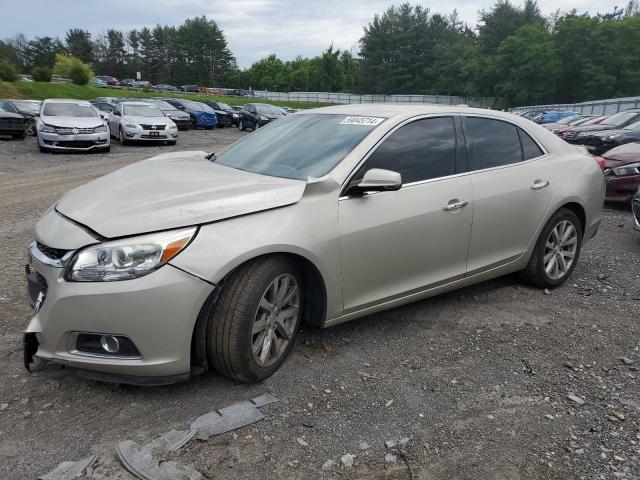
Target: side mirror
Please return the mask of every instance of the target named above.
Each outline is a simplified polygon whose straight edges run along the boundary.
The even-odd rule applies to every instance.
[[[400,173],[393,171],[382,169],[373,168],[366,171],[361,182],[349,188],[346,194],[363,194],[367,192],[394,191],[399,190],[402,186],[402,179]]]
[[[113,116],[120,116],[120,112],[114,110],[112,113]]]

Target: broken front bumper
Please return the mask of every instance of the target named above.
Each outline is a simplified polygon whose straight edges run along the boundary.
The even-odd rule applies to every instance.
[[[101,380],[150,385],[172,383],[189,375],[191,363],[190,358],[192,335],[196,319],[213,286],[170,265],[166,265],[143,277],[131,280],[110,282],[70,282],[64,279],[65,266],[60,267],[47,264],[39,254],[35,255],[32,248],[28,269],[29,299],[35,308],[33,317],[25,332],[25,363],[34,354],[38,357],[85,371],[84,375]],[[122,356],[107,352],[80,350],[77,343],[82,336],[89,337],[113,336],[130,341],[139,355]]]

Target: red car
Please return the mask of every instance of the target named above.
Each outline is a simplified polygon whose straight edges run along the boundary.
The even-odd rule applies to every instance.
[[[640,186],[640,143],[629,143],[610,150],[603,154],[605,168],[604,173],[606,184],[606,190],[605,201],[612,202],[622,202],[626,203],[631,202],[634,195]]]

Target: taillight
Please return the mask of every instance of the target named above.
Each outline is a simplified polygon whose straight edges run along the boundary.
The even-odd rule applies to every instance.
[[[605,168],[605,160],[603,157],[599,156],[595,156],[591,157],[593,158],[603,172],[604,172]]]

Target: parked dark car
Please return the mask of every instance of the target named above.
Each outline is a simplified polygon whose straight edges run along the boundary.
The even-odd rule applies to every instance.
[[[28,120],[27,124],[26,135],[35,136],[36,132],[35,127],[36,117],[39,112],[42,102],[38,100],[24,100],[4,99],[0,101],[0,107],[7,112],[16,113]]]
[[[584,126],[600,124],[610,116],[600,116],[598,117],[588,117],[584,120],[580,122],[574,124],[570,124],[562,126],[552,129],[552,132],[557,135],[562,137],[563,134],[576,127],[580,126]]]
[[[184,92],[198,92],[199,90],[199,89],[198,85],[184,85],[180,87],[180,90]]]
[[[150,88],[153,90],[158,91],[173,92],[177,92],[180,90],[176,87],[168,84],[160,84],[152,87]]]
[[[111,86],[117,86],[119,82],[117,81],[119,80],[114,77],[106,75],[99,75],[94,78],[103,81],[108,85]]]
[[[19,114],[11,112],[8,112],[0,108],[0,136],[11,136],[14,138],[19,138],[24,139],[27,134],[26,132],[28,124],[31,122],[23,116]]]
[[[155,105],[162,110],[164,114],[176,124],[179,130],[188,130],[192,125],[191,117],[188,113],[177,108],[175,106],[164,100],[152,99],[144,99],[145,102]]]
[[[555,130],[564,126],[571,125],[578,125],[593,117],[591,117],[578,114],[576,115],[568,116],[557,121],[544,124],[542,126],[547,129],[553,132]]]
[[[248,128],[255,130],[257,128],[265,125],[273,121],[284,117],[285,115],[279,109],[272,105],[261,103],[250,103],[243,105],[240,114],[239,129],[244,130]]]
[[[586,143],[588,151],[595,155],[600,155],[605,152],[619,146],[633,142],[640,142],[640,120],[621,129],[616,129],[594,132],[588,135]]]
[[[215,111],[218,118],[218,127],[221,128],[228,127],[239,124],[239,114],[230,107],[230,106],[223,102],[207,101],[203,101],[203,103],[211,107]]]
[[[189,114],[191,119],[191,126],[194,128],[202,127],[206,129],[211,129],[217,125],[217,116],[213,109],[204,103],[188,100],[167,98],[163,100],[180,110]]]
[[[606,185],[606,191],[605,200],[611,202],[622,202],[626,203],[630,202],[635,193],[640,186],[640,143],[630,143],[613,149],[603,154],[605,168],[604,173]]]
[[[573,144],[585,145],[587,141],[588,136],[593,132],[615,129],[621,129],[640,120],[640,109],[630,109],[612,115],[600,123],[593,125],[575,127],[563,133],[561,137],[566,141]]]
[[[230,96],[245,96],[246,94],[244,90],[240,89],[228,89],[230,90],[226,90],[225,95]]]

